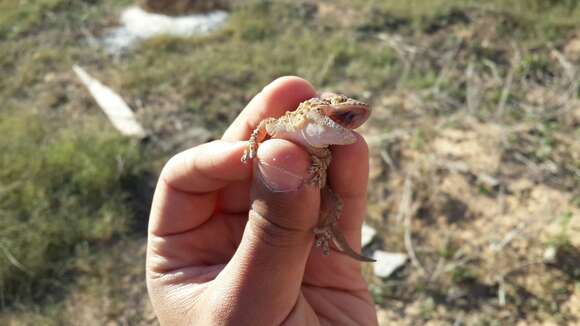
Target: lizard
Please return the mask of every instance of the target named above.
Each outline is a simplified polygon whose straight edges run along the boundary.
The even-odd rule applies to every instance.
[[[307,184],[317,187],[321,190],[321,205],[319,225],[314,230],[316,247],[322,247],[323,255],[328,256],[330,251],[330,240],[334,244],[338,251],[358,261],[371,262],[375,261],[356,252],[351,248],[343,235],[336,225],[342,212],[343,204],[341,199],[331,188],[327,180],[327,169],[333,157],[329,145],[345,145],[354,143],[356,138],[352,130],[363,124],[368,118],[370,114],[370,107],[365,103],[342,95],[331,93],[324,93],[319,97],[315,97],[302,102],[295,110],[287,112],[279,118],[270,117],[261,121],[251,134],[247,146],[241,159],[242,163],[247,163],[256,157],[259,144],[268,137],[290,140],[303,146],[310,153],[311,163]]]

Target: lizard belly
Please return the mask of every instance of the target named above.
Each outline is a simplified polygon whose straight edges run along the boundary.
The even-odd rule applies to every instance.
[[[294,130],[281,130],[276,132],[273,136],[275,138],[280,138],[292,141],[307,147],[320,148],[324,148],[330,145],[343,145],[355,143],[356,139],[354,133],[350,130],[345,128],[318,124],[314,123],[307,123],[304,127]]]

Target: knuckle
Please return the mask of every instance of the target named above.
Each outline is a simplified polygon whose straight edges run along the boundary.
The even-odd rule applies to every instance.
[[[307,239],[312,237],[312,234],[306,230],[284,226],[272,221],[276,218],[268,218],[256,212],[255,210],[251,209],[249,213],[249,222],[252,226],[253,236],[262,243],[275,248],[285,248],[299,246],[303,246]]]

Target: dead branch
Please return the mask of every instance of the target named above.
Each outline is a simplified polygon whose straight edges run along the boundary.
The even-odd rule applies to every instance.
[[[0,242],[0,248],[6,257],[9,263],[11,264],[19,270],[23,272],[28,275],[31,275],[30,271],[21,263],[12,254],[4,243]]]
[[[500,306],[505,306],[506,302],[505,285],[506,287],[506,279],[510,276],[517,272],[519,272],[531,266],[540,264],[544,265],[544,260],[538,260],[536,261],[531,261],[521,264],[502,273],[497,277],[498,289],[498,302]]]
[[[399,207],[399,211],[397,217],[397,223],[403,220],[404,232],[404,242],[407,253],[413,265],[419,272],[423,276],[427,275],[427,273],[417,257],[412,240],[411,225],[412,219],[419,207],[419,203],[412,203],[412,182],[409,176],[405,180],[403,195]]]
[[[398,169],[394,162],[390,156],[387,150],[381,150],[380,153],[380,155],[384,162],[390,167],[392,171],[397,172]]]
[[[138,121],[133,111],[120,96],[111,89],[100,82],[91,76],[83,69],[79,65],[74,65],[73,69],[77,76],[106,115],[114,127],[125,136],[133,137],[141,139],[146,137],[147,133]]]
[[[510,70],[509,70],[505,80],[503,89],[502,90],[501,95],[496,113],[496,117],[502,117],[504,113],[506,103],[511,91],[514,76],[517,69],[519,65],[521,60],[521,56],[519,50],[515,47],[515,52],[513,57],[511,61]]]
[[[473,60],[470,60],[467,68],[465,73],[466,77],[466,95],[467,109],[470,114],[475,113],[479,107],[481,100],[481,93],[477,77],[475,71]]]
[[[509,244],[512,240],[524,233],[525,229],[527,226],[527,224],[523,222],[519,222],[518,225],[507,233],[502,240],[496,243],[492,243],[490,246],[492,251],[497,252],[502,251],[505,246]]]
[[[433,94],[437,94],[440,93],[440,87],[442,82],[446,79],[448,74],[451,70],[451,66],[456,62],[455,58],[456,58],[461,48],[462,42],[458,42],[458,44],[451,50],[446,53],[443,57],[442,62],[443,60],[442,66],[439,73],[437,78],[434,84],[429,91]]]

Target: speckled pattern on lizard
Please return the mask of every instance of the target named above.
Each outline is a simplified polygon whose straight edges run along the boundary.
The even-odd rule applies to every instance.
[[[357,139],[351,129],[357,128],[367,120],[370,114],[370,108],[366,103],[333,93],[326,93],[318,97],[307,100],[301,103],[295,111],[288,111],[281,117],[264,119],[252,133],[248,142],[248,146],[241,159],[244,164],[255,158],[259,144],[268,137],[286,139],[302,145],[311,155],[310,179],[306,182],[321,189],[321,208],[319,225],[314,229],[315,239],[315,245],[322,248],[324,256],[330,254],[330,240],[339,251],[356,260],[368,262],[374,262],[374,260],[355,252],[349,245],[337,226],[337,222],[342,213],[342,201],[339,197],[331,188],[327,181],[327,169],[333,157],[329,145],[345,145],[354,143]]]

